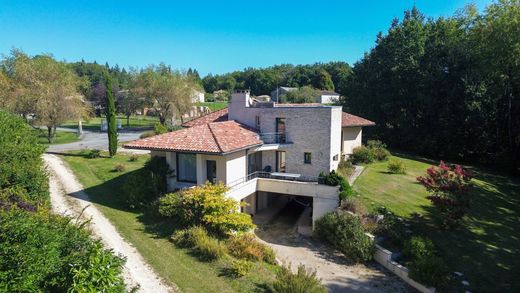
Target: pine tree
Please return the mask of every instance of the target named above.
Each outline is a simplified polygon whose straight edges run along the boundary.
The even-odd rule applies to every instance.
[[[107,129],[109,145],[109,153],[110,157],[114,156],[117,151],[117,133],[116,116],[115,101],[114,96],[112,90],[112,83],[111,78],[108,74],[106,77],[106,96],[107,100],[106,105],[106,109]]]

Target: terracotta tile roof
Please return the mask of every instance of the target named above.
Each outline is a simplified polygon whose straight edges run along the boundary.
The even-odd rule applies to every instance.
[[[366,126],[373,126],[376,124],[375,123],[371,121],[366,119],[349,113],[343,112],[342,115],[342,127]]]
[[[194,119],[189,121],[182,124],[182,126],[187,127],[191,127],[206,124],[213,122],[217,122],[226,121],[228,120],[228,109],[226,106],[226,108],[216,111],[210,113],[200,117]]]
[[[248,127],[234,121],[227,121],[223,122],[216,122],[199,125],[147,138],[137,140],[124,145],[124,148],[137,149],[174,151],[185,152],[206,153],[223,154],[262,144],[257,133]]]

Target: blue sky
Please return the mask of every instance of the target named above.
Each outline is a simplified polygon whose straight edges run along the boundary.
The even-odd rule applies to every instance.
[[[352,64],[374,45],[375,38],[378,32],[387,30],[392,19],[403,15],[403,11],[415,5],[425,14],[432,17],[449,16],[467,4],[469,0],[450,0],[325,1],[246,1],[183,1],[179,3],[172,1],[75,1],[46,1],[0,0],[0,53],[7,54],[12,47],[20,48],[29,54],[52,53],[57,59],[71,61],[84,60],[113,65],[141,67],[164,62],[180,69],[197,68],[201,74],[222,73],[247,67],[262,67],[283,63],[304,64],[317,62],[344,61]],[[483,10],[490,0],[474,0],[479,10]]]

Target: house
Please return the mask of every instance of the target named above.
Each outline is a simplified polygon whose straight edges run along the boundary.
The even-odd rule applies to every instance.
[[[124,145],[125,148],[150,150],[152,156],[164,156],[172,171],[168,184],[170,189],[187,188],[207,181],[225,183],[229,188],[228,196],[249,203],[243,211],[252,215],[269,208],[280,207],[294,197],[303,197],[312,202],[312,222],[338,206],[338,188],[320,184],[318,178],[320,172],[328,172],[337,169],[342,156],[351,154],[353,148],[361,145],[362,127],[375,124],[371,121],[343,112],[341,107],[318,104],[280,104],[270,101],[260,101],[251,99],[249,90],[239,90],[233,93],[227,108],[206,115],[183,124],[184,129],[134,141]]]
[[[202,91],[198,90],[194,90],[192,96],[192,102],[195,103],[204,103],[205,101],[205,93]]]
[[[275,102],[279,102],[279,97],[280,97],[286,94],[291,91],[293,91],[299,89],[296,87],[278,87],[270,93],[271,99]]]
[[[333,91],[325,90],[321,90],[316,102],[318,103],[327,104],[332,104],[338,102],[340,98],[340,94],[337,93]]]

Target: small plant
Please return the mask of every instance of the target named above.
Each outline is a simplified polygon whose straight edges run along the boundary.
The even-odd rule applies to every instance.
[[[276,276],[276,279],[272,285],[272,291],[279,293],[325,293],[327,292],[326,288],[322,285],[320,280],[316,277],[316,272],[308,269],[306,269],[304,265],[300,265],[297,270],[297,274],[293,274],[290,269],[291,268],[285,266],[281,267]]]
[[[134,162],[138,160],[139,159],[139,155],[135,154],[131,154],[129,158],[130,163],[131,162]]]
[[[445,265],[441,258],[437,257],[433,242],[429,239],[417,236],[414,236],[405,243],[403,251],[406,258],[409,259],[407,265],[409,269],[410,277],[415,280],[429,286],[437,286],[446,283],[447,279],[447,270]]]
[[[346,214],[329,213],[317,221],[315,225],[316,227],[315,232],[317,236],[323,239],[341,252],[350,259],[357,262],[366,261],[372,259],[374,250],[375,249],[373,241],[366,235],[360,220],[357,216]]]
[[[154,131],[156,135],[163,134],[167,132],[168,132],[168,128],[164,125],[160,123],[155,123],[154,126]]]
[[[125,165],[121,164],[117,164],[113,167],[112,171],[113,169],[113,172],[124,172],[126,168]]]
[[[252,261],[264,261],[268,263],[274,264],[276,260],[276,256],[274,252],[271,248],[266,245],[259,242],[256,239],[254,235],[250,233],[239,235],[235,235],[230,237],[228,243],[228,247],[229,253],[235,257],[240,259],[244,259]]]
[[[353,149],[353,153],[351,155],[352,162],[355,164],[365,164],[372,163],[375,159],[373,152],[367,147],[365,146],[360,146]]]
[[[389,173],[396,174],[406,174],[406,169],[404,164],[403,161],[395,159],[392,159],[388,164],[387,169]]]
[[[247,260],[241,259],[237,260],[233,260],[231,264],[231,272],[234,277],[239,278],[245,276],[250,272],[254,265],[253,263]]]
[[[93,149],[89,151],[86,156],[87,156],[87,158],[91,159],[98,158],[100,157],[101,151],[98,149]]]
[[[195,235],[194,239],[195,243],[194,252],[198,255],[201,260],[211,261],[223,258],[227,253],[227,249],[226,244],[215,238],[210,236],[206,233],[205,235]]]
[[[350,159],[348,160],[341,160],[338,166],[338,170],[337,173],[341,176],[345,178],[349,178],[353,173],[355,169],[355,168],[353,165],[351,160]]]
[[[402,246],[403,242],[406,237],[406,229],[405,224],[402,219],[397,216],[392,212],[385,207],[379,207],[377,210],[377,214],[383,216],[383,219],[378,222],[374,233],[379,236],[383,236],[391,243],[397,246]]]

